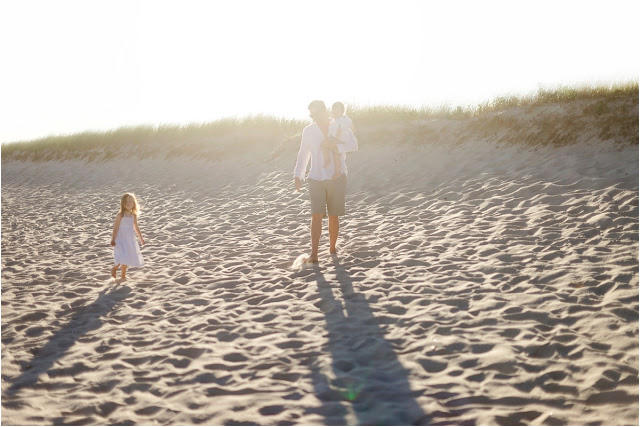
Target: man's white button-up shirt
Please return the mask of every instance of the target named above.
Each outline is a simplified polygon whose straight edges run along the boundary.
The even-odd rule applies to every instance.
[[[324,161],[321,145],[325,139],[325,136],[318,125],[313,123],[304,128],[296,164],[293,175],[297,178],[303,179],[310,159],[311,161],[311,168],[308,175],[309,179],[320,181],[333,179],[334,171],[334,163],[330,161],[326,168],[323,167]],[[340,154],[341,164],[341,170],[347,175],[346,156],[347,152],[357,151],[358,147],[357,140],[352,132],[348,132],[343,136],[342,134],[340,139],[342,143],[335,144]]]

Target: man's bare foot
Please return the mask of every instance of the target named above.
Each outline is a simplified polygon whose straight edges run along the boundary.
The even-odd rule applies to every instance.
[[[116,278],[116,274],[117,272],[118,266],[114,266],[111,270],[111,275],[114,279]]]
[[[337,249],[335,248],[331,249],[330,250],[330,254],[335,255],[338,253]]]
[[[305,264],[306,263],[318,263],[318,257],[316,256],[311,256],[304,259]]]

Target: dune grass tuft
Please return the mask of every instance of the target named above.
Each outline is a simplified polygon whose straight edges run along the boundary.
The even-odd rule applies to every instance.
[[[638,98],[639,85],[637,81],[605,85],[559,86],[555,88],[539,87],[536,93],[528,95],[510,95],[497,97],[492,100],[475,105],[459,106],[442,105],[437,107],[425,107],[419,108],[404,106],[386,106],[378,105],[363,107],[357,105],[349,107],[349,115],[359,124],[372,123],[444,118],[449,119],[461,119],[473,117],[487,113],[496,112],[519,107],[531,107],[554,103],[565,103],[580,100],[590,100],[597,99],[605,101],[623,97],[633,97]]]
[[[138,157],[149,157],[164,153],[170,156],[172,151],[180,152],[189,147],[210,145],[230,134],[262,132],[267,135],[295,133],[306,124],[301,121],[262,115],[254,115],[243,118],[225,118],[210,122],[184,125],[168,124],[157,126],[141,126],[125,127],[105,132],[85,132],[73,135],[51,136],[31,141],[2,144],[2,160],[30,160],[41,161],[70,159],[107,160],[121,156],[134,154]]]
[[[502,140],[525,139],[529,144],[558,143],[571,143],[579,139],[571,132],[576,131],[588,121],[596,124],[600,138],[621,137],[637,145],[638,123],[638,81],[605,85],[546,88],[540,87],[536,94],[521,96],[504,96],[473,106],[446,106],[417,108],[405,106],[382,105],[372,106],[350,106],[348,113],[358,129],[370,138],[383,127],[395,124],[407,124],[444,119],[465,122],[468,136],[472,131],[485,138],[502,133]],[[77,134],[47,137],[31,141],[2,144],[2,161],[21,160],[45,161],[50,160],[81,159],[89,161],[104,161],[119,157],[136,157],[141,158],[187,156],[213,160],[220,158],[228,153],[254,149],[261,144],[275,145],[296,140],[309,121],[275,117],[267,115],[253,115],[243,118],[225,118],[209,122],[184,125],[139,126],[125,127],[105,132],[85,132]],[[533,113],[534,108],[549,105],[579,105],[583,105],[578,112],[573,111],[559,118],[545,113]],[[410,139],[420,141],[419,131],[430,131],[417,125]],[[532,124],[525,132],[523,116],[532,113]],[[527,109],[517,117],[509,116],[508,110]]]

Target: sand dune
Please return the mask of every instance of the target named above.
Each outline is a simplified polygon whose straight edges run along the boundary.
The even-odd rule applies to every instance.
[[[452,145],[378,142],[367,145],[365,137],[358,152],[350,156],[348,214],[344,219],[338,257],[329,256],[326,234],[321,242],[321,263],[314,267],[296,262],[309,250],[308,200],[292,188],[295,141],[261,162],[248,155],[216,163],[196,160],[117,160],[102,163],[66,162],[5,162],[2,166],[2,424],[206,424],[210,425],[425,424],[638,424],[638,147],[598,139],[565,146],[527,147],[484,140]],[[111,259],[110,234],[120,194],[133,190],[142,202],[141,230],[146,240],[144,269],[131,269],[129,280],[118,284],[108,275]]]

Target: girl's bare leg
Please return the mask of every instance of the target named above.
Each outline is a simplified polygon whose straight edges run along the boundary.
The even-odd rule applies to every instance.
[[[331,161],[331,151],[327,148],[323,148],[322,151],[324,162],[323,168],[327,168]]]
[[[332,154],[333,154],[333,158],[335,169],[333,177],[333,179],[336,179],[341,176],[342,172],[341,171],[341,159],[339,153],[336,148]]]
[[[114,278],[116,278],[117,270],[120,266],[120,264],[118,264],[113,267],[112,266],[111,272],[111,276]]]
[[[127,267],[126,265],[122,265],[121,268],[121,277],[122,279],[126,278],[126,273]]]
[[[333,153],[335,170],[334,174],[333,179],[336,179],[342,174],[340,168],[341,170],[341,161],[339,152],[337,148],[338,147],[333,147]],[[335,137],[339,139],[340,138],[342,129],[338,127]],[[335,253],[335,245],[336,244],[332,245],[333,250],[332,253]]]

